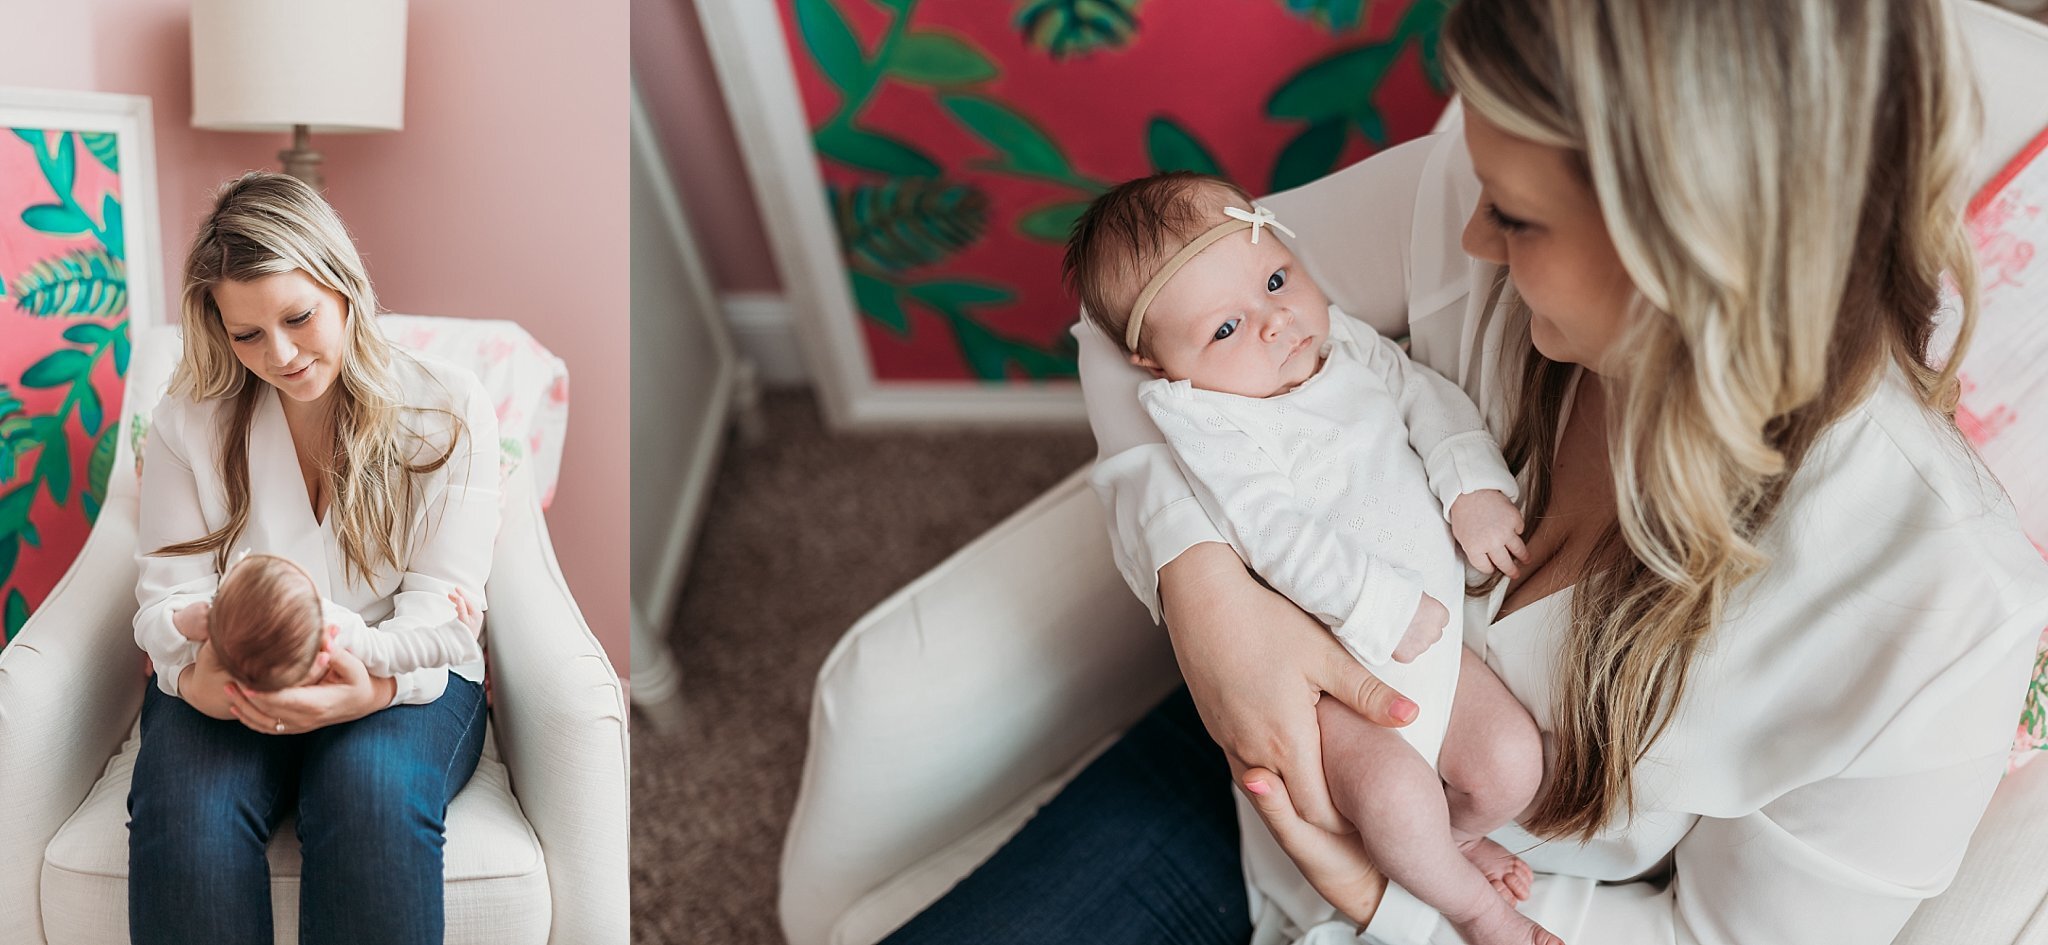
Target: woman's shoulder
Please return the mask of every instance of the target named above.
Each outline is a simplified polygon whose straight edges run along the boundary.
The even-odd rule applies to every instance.
[[[1881,634],[1897,644],[1958,655],[1981,647],[2006,648],[2015,634],[2038,633],[2048,616],[2048,565],[2023,531],[2004,488],[1971,450],[1953,424],[1921,403],[1902,371],[1889,371],[1868,397],[1821,435],[1793,479],[1762,543],[1772,562],[1762,583],[1806,605],[1822,599],[1834,615],[1857,613],[1855,634]]]
[[[1870,394],[1821,434],[1795,481],[1794,494],[1887,497],[1915,508],[1931,521],[1964,522],[2010,514],[2010,502],[1999,482],[1979,460],[1954,424],[1922,403],[1902,371],[1893,366],[1875,385]]]

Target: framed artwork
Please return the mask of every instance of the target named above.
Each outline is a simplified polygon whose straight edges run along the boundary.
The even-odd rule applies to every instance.
[[[1218,174],[1257,194],[1289,189],[1430,130],[1449,97],[1435,57],[1447,0],[1029,0],[969,4],[914,0],[700,0],[698,6],[807,362],[827,418],[837,428],[914,423],[1080,422],[1072,325],[1079,307],[1060,282],[1067,231],[1089,201],[1119,181],[1184,168]]]
[[[130,354],[131,329],[165,322],[150,106],[145,96],[0,88],[0,289],[0,623],[9,641],[75,558],[106,499],[107,482],[119,448],[118,418]]]

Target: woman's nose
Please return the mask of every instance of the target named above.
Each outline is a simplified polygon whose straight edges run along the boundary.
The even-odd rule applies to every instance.
[[[280,332],[271,332],[272,362],[276,367],[285,367],[291,364],[296,355],[296,347]]]

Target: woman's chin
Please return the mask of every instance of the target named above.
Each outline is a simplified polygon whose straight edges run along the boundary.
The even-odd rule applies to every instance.
[[[1576,358],[1569,346],[1556,330],[1542,314],[1532,312],[1530,327],[1531,341],[1536,350],[1546,358],[1553,361],[1567,363],[1577,363]]]

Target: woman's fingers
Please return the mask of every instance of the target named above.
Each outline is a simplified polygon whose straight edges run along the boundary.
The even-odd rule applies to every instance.
[[[1324,678],[1317,681],[1320,688],[1375,724],[1390,728],[1403,726],[1413,721],[1420,712],[1417,704],[1398,693],[1371,673],[1346,651],[1339,646],[1326,661]]]
[[[1329,830],[1345,830],[1348,826],[1336,809],[1329,795],[1321,757],[1320,726],[1312,726],[1305,732],[1308,736],[1293,744],[1279,761],[1282,770],[1296,787],[1292,793],[1294,809],[1302,820]]]
[[[1239,785],[1245,791],[1270,833],[1320,894],[1358,924],[1368,923],[1384,892],[1385,881],[1366,856],[1357,833],[1332,833],[1297,817],[1297,802],[1290,797],[1289,785],[1270,769],[1254,767],[1240,776]]]

